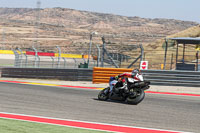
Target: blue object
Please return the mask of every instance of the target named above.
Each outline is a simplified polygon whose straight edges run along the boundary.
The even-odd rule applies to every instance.
[[[116,77],[110,77],[110,81],[109,79],[110,82],[116,79],[114,78]]]

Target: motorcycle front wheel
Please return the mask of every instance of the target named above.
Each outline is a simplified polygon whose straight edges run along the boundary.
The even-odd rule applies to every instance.
[[[132,97],[131,95],[126,98],[126,101],[127,103],[137,105],[138,104],[144,99],[145,95],[144,90],[142,89],[138,90],[137,90],[136,94],[137,92],[136,96]]]
[[[99,100],[106,101],[109,97],[109,87],[107,88],[105,88],[99,92],[98,97]]]

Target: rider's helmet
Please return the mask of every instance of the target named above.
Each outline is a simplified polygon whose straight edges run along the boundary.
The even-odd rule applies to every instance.
[[[131,75],[132,73],[132,77],[133,77],[138,73],[140,73],[140,70],[138,69],[133,69]]]

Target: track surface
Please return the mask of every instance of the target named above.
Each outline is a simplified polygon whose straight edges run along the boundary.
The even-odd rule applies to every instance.
[[[70,119],[95,122],[107,123],[124,125],[163,129],[185,131],[194,132],[198,133],[200,130],[200,112],[200,97],[178,96],[165,95],[151,94],[147,94],[143,102],[138,105],[127,105],[122,102],[106,101],[108,102],[95,100],[99,91],[100,90],[75,89],[56,87],[39,86],[29,85],[16,84],[4,83],[0,83],[0,112],[6,112],[40,116],[61,118],[66,119]]]

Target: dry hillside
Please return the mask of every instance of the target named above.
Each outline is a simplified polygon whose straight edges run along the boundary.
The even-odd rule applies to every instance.
[[[99,33],[95,39],[94,37],[94,42],[100,42],[99,36],[100,37],[104,35],[110,43],[125,44],[137,44],[141,43],[146,44],[167,36],[184,30],[190,27],[197,25],[197,23],[193,22],[176,20],[168,19],[149,19],[137,17],[128,17],[110,14],[96,13],[63,8],[48,8],[37,10],[38,9],[20,8],[0,8],[0,15],[1,37],[2,35],[2,27],[4,31],[4,41],[10,43],[19,44],[24,42],[33,41],[34,37],[38,37],[40,45],[45,45],[49,40],[54,43],[51,45],[55,45],[56,41],[58,46],[62,44],[84,43],[89,41],[89,36],[90,32],[95,31]]]

